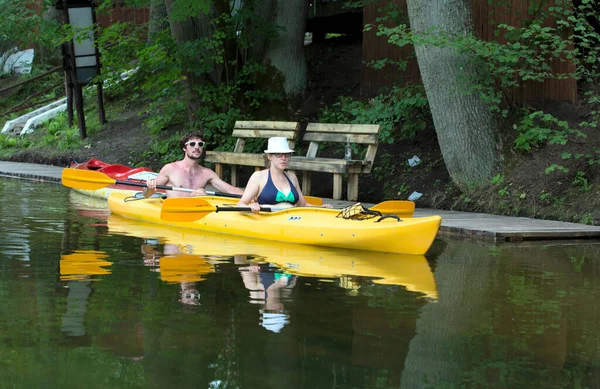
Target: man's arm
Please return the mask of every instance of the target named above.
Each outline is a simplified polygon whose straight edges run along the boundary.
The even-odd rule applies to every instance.
[[[145,182],[147,186],[144,190],[143,194],[146,198],[151,196],[155,193],[157,185],[166,185],[169,181],[169,175],[170,167],[169,169],[170,164],[167,164],[161,169],[158,175],[155,179],[150,179]]]
[[[219,178],[217,174],[213,172],[213,173],[208,181],[209,184],[214,187],[217,191],[222,192],[242,195],[245,192],[241,189],[233,186]]]

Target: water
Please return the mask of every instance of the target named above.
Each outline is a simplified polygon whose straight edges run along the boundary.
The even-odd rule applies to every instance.
[[[2,198],[0,236],[0,388],[163,388],[167,387],[240,388],[600,388],[600,337],[597,330],[600,317],[599,247],[591,241],[488,246],[478,241],[437,240],[426,258],[278,245],[136,223],[108,214],[103,204],[56,185],[5,179],[0,187]]]

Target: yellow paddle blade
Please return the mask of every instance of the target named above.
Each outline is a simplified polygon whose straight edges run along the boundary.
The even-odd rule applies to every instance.
[[[64,186],[77,189],[88,190],[95,190],[103,188],[116,183],[116,180],[111,178],[102,172],[87,170],[82,170],[70,168],[65,168],[62,172],[61,179]]]
[[[369,209],[378,211],[384,214],[394,214],[401,217],[409,218],[413,216],[415,208],[415,203],[411,201],[401,200],[389,200],[377,204]]]
[[[318,206],[324,205],[323,204],[323,199],[318,197],[308,196],[304,196],[304,197],[306,201],[309,205]]]
[[[203,218],[207,215],[217,210],[217,208],[201,198],[193,197],[187,198],[168,198],[163,201],[161,212],[161,219],[166,221],[189,222],[198,220]]]

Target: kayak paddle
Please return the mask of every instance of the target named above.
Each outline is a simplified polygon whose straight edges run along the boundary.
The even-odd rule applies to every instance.
[[[191,197],[189,198],[169,198],[163,201],[161,212],[161,219],[167,221],[190,222],[202,219],[209,214],[214,212],[233,211],[239,212],[240,211],[251,211],[251,207],[239,207],[217,206],[213,205],[199,197]],[[269,207],[261,207],[259,211],[266,212],[271,212],[274,210]]]
[[[213,205],[199,197],[189,197],[187,198],[171,198],[164,200],[161,210],[161,219],[168,221],[190,222],[202,219],[209,214],[213,212],[232,211],[251,211],[250,207],[240,207],[218,206]],[[400,217],[412,217],[414,209],[414,203],[410,201],[391,200],[380,203],[369,209],[378,211],[384,214],[394,214]],[[261,207],[260,211],[267,212],[271,212],[280,210],[282,209],[274,209],[267,207]]]
[[[84,170],[67,168],[63,170],[61,178],[63,185],[72,188],[84,190],[97,190],[114,184],[142,187],[147,187],[146,183],[123,180],[116,180],[101,172],[90,170]],[[158,189],[186,192],[191,193],[195,191],[191,189],[160,185],[156,185]],[[242,195],[211,191],[205,191],[209,195],[234,198],[241,198]],[[323,200],[319,197],[305,196],[306,201],[312,205],[318,206],[323,204]]]
[[[384,214],[394,214],[400,217],[409,218],[413,216],[415,208],[415,203],[411,201],[403,200],[387,200],[389,201],[384,201],[375,205],[369,209],[374,211],[378,211]]]
[[[74,169],[70,168],[65,168],[62,172],[61,179],[63,185],[72,188],[84,190],[97,190],[108,186],[117,184],[122,185],[126,185],[140,187],[147,187],[147,183],[114,179],[103,173],[98,171]],[[156,185],[158,189],[172,190],[192,193],[194,190],[190,189],[159,185]]]

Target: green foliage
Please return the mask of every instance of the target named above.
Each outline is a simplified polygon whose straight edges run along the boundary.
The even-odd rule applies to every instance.
[[[228,12],[217,12],[209,1],[199,2],[184,1],[175,3],[170,16],[178,22],[190,18],[200,25],[204,20],[197,19],[199,14],[211,13],[210,24],[203,26],[209,30],[209,34],[177,42],[168,30],[154,35],[151,44],[139,39],[144,36],[132,25],[122,23],[105,29],[99,41],[103,47],[103,63],[112,71],[107,73],[107,81],[118,81],[119,69],[138,69],[130,83],[119,82],[119,87],[133,91],[134,98],[148,103],[149,118],[145,123],[151,132],[155,134],[177,128],[182,131],[200,127],[205,133],[208,142],[223,147],[230,146],[229,134],[236,119],[249,117],[243,111],[245,107],[255,109],[265,102],[280,99],[280,93],[262,89],[258,84],[258,79],[266,75],[266,67],[254,61],[248,53],[254,44],[252,31],[259,32],[265,37],[275,37],[276,31],[273,25],[262,20],[246,8],[239,9],[233,16]],[[186,118],[195,117],[194,123],[187,123]],[[166,160],[172,157],[160,153]]]
[[[491,184],[493,185],[500,184],[504,183],[504,175],[500,173],[491,179]]]
[[[552,164],[552,165],[548,167],[545,169],[545,173],[548,174],[557,171],[563,172],[564,173],[568,173],[569,171],[569,169],[561,165],[556,164]]]
[[[50,147],[55,147],[60,150],[67,150],[81,147],[84,142],[81,140],[79,129],[76,125],[69,127],[68,122],[67,115],[63,113],[43,123],[35,132],[45,132],[46,134],[41,139],[42,145]]]
[[[585,173],[586,172],[578,171],[572,181],[572,185],[580,189],[585,192],[591,191],[591,187]]]
[[[517,136],[514,142],[516,149],[530,152],[535,149],[547,144],[558,144],[562,145],[566,144],[569,136],[573,134],[582,137],[587,137],[583,132],[570,128],[567,122],[558,119],[552,115],[541,111],[530,112],[524,108],[522,120],[512,127],[517,131]]]
[[[538,196],[539,200],[544,201],[550,200],[549,199],[552,193],[543,192]]]
[[[427,108],[427,101],[422,86],[410,85],[403,87],[394,87],[390,93],[380,95],[366,102],[347,98],[340,98],[338,102],[322,110],[320,120],[321,122],[336,123],[377,124],[382,126],[380,141],[391,145],[397,139],[414,137],[417,131],[424,129],[429,119]]]
[[[48,23],[35,12],[33,7],[29,8],[28,5],[34,5],[34,1],[12,0],[0,0],[0,20],[3,20],[0,24],[0,54],[24,42],[40,42],[45,38],[39,35],[39,28]],[[0,65],[0,70],[4,67]]]
[[[4,134],[0,134],[0,149],[20,149],[28,147],[30,143],[26,138],[20,137],[16,137]]]
[[[179,140],[181,133],[164,140],[156,140],[150,143],[149,149],[142,154],[142,157],[148,160],[152,160],[158,158],[161,162],[163,164],[169,163],[181,158],[183,151],[179,147]]]
[[[591,213],[587,213],[585,214],[580,216],[579,220],[576,222],[583,224],[589,225],[593,225],[594,223],[594,217]]]

